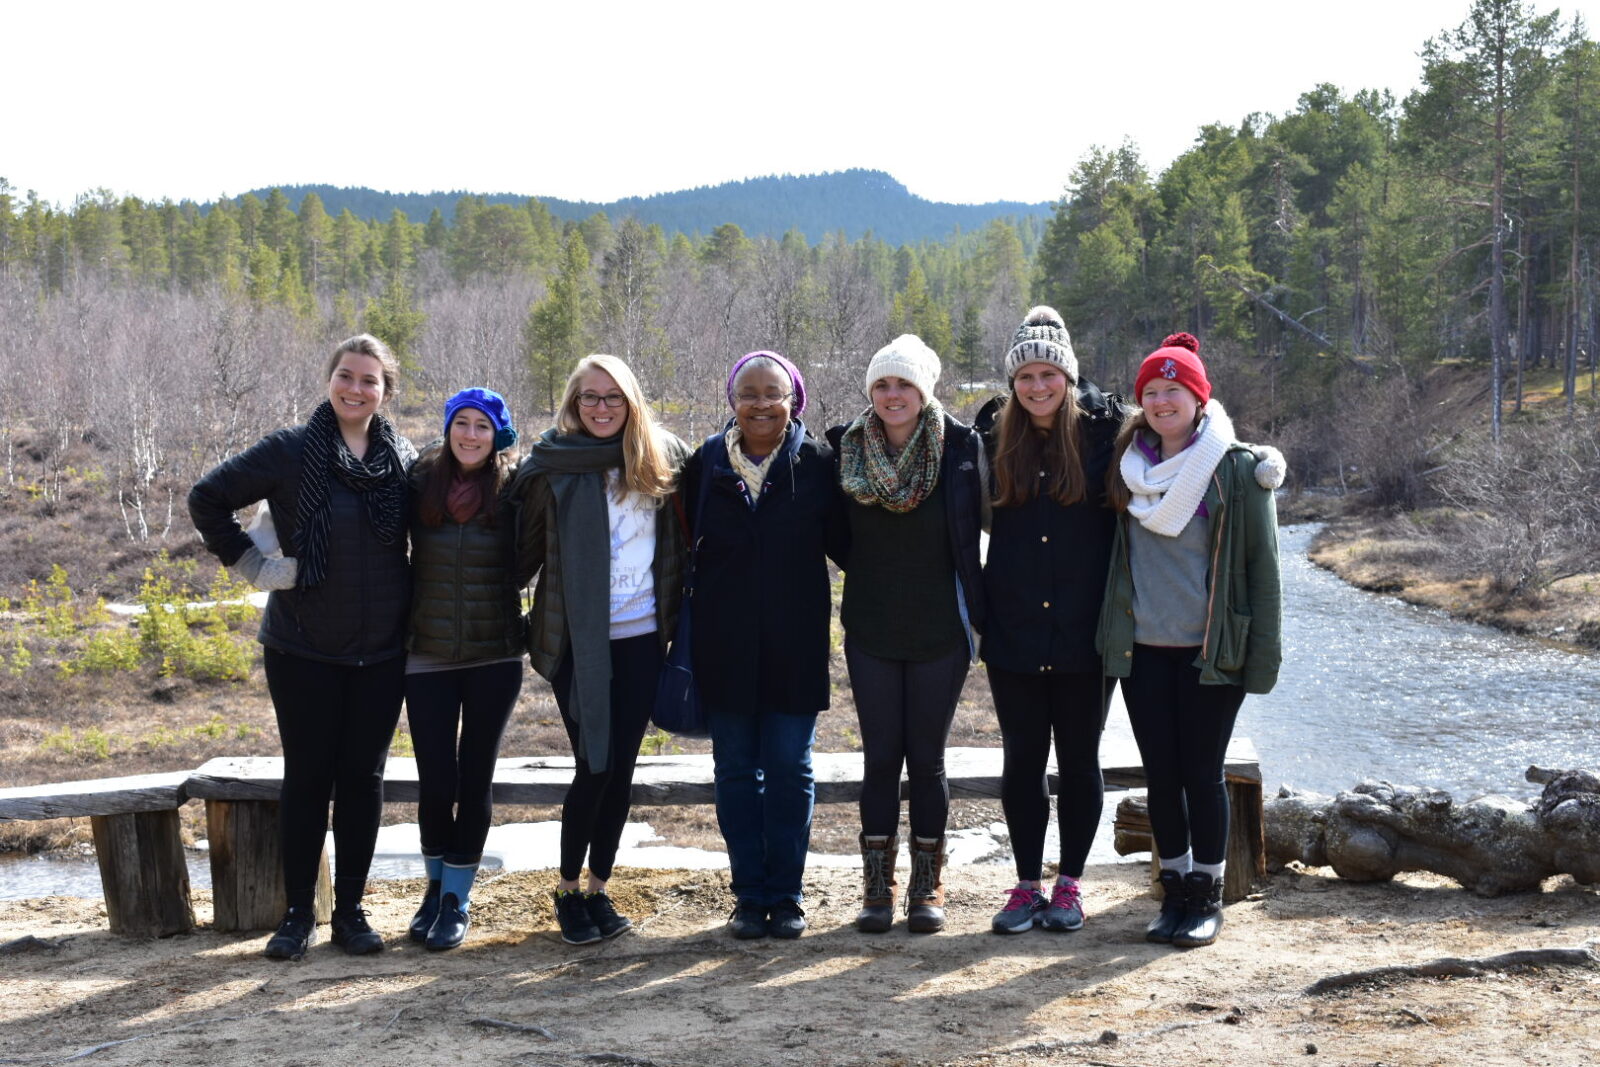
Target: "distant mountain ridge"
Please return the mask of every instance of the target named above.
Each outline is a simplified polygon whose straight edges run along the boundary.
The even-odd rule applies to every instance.
[[[854,169],[817,175],[764,177],[602,203],[536,196],[556,217],[577,222],[601,211],[617,222],[631,215],[646,224],[660,224],[665,231],[708,234],[719,225],[732,222],[750,236],[780,237],[790,229],[799,229],[813,244],[830,232],[842,231],[852,240],[869,231],[892,246],[946,238],[958,227],[964,231],[979,229],[993,219],[1048,215],[1053,204],[1000,201],[979,205],[939,203],[915,196],[899,181],[882,171]],[[480,194],[487,203],[523,203],[529,196],[509,193],[471,194],[466,192],[400,193],[322,185],[287,185],[251,190],[261,199],[278,187],[295,207],[307,193],[317,193],[330,215],[348,208],[360,218],[386,220],[397,208],[413,222],[424,222],[437,207],[448,222],[459,198]]]

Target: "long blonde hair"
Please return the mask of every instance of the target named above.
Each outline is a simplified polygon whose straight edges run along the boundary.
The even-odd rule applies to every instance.
[[[627,491],[653,500],[658,506],[670,496],[676,486],[676,474],[659,440],[656,420],[631,369],[620,358],[606,354],[592,354],[580,360],[567,379],[557,421],[557,431],[567,434],[587,433],[578,410],[578,397],[581,377],[591,369],[602,371],[612,378],[628,404],[628,417],[622,429],[623,467],[623,485]]]

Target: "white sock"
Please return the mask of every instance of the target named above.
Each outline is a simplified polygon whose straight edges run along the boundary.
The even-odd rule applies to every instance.
[[[1186,874],[1193,868],[1192,851],[1187,851],[1183,854],[1174,858],[1160,857],[1160,866],[1162,870],[1173,870],[1181,875]]]
[[[1208,874],[1214,881],[1221,881],[1223,877],[1225,862],[1221,862],[1214,864],[1209,864],[1194,862],[1192,865],[1192,871]]]

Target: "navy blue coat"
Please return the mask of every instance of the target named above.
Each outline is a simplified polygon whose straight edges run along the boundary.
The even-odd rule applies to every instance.
[[[684,605],[691,613],[695,678],[704,707],[715,713],[755,713],[766,710],[795,714],[815,714],[829,707],[832,598],[827,558],[841,559],[847,523],[842,497],[836,485],[832,448],[808,434],[798,419],[792,423],[782,451],[775,458],[754,509],[729,461],[722,433],[709,437],[689,460],[684,473],[684,500],[692,521],[702,479],[710,479],[704,513],[695,529],[694,588]]]

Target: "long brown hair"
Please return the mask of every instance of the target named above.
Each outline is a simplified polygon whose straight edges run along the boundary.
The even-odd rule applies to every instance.
[[[1080,455],[1078,420],[1082,413],[1078,406],[1075,384],[1069,380],[1067,396],[1048,430],[1041,433],[1033,426],[1030,416],[1017,399],[1014,387],[999,413],[994,466],[995,488],[994,507],[1020,506],[1032,500],[1040,491],[1039,470],[1051,471],[1045,490],[1056,503],[1067,506],[1084,500],[1085,482]]]
[[[1128,448],[1132,446],[1138,433],[1149,428],[1147,417],[1141,406],[1125,419],[1114,442],[1113,453],[1106,475],[1106,496],[1108,505],[1119,511],[1125,511],[1131,499],[1132,493],[1121,474],[1121,460]]]
[[[422,480],[418,503],[418,514],[422,522],[429,527],[439,527],[447,514],[447,504],[450,488],[458,475],[478,483],[481,509],[474,518],[482,516],[488,525],[494,526],[498,496],[510,480],[515,469],[515,462],[505,449],[497,450],[488,462],[474,472],[463,472],[446,440],[437,445],[429,447],[417,461],[416,468]]]
[[[636,377],[624,361],[614,355],[594,354],[580,360],[568,378],[557,421],[557,430],[563,434],[586,433],[577,407],[581,376],[590,369],[598,369],[612,378],[628,404],[628,418],[622,429],[623,462],[622,481],[627,491],[651,500],[658,507],[671,495],[676,483],[676,474],[656,434],[656,421]]]

